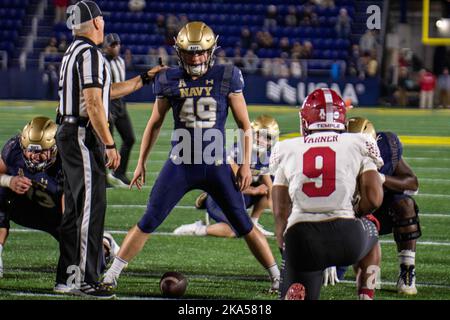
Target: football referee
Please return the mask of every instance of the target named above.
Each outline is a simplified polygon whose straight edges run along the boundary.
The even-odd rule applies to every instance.
[[[65,53],[61,64],[59,84],[59,103],[57,121],[60,125],[57,132],[57,144],[63,167],[64,179],[64,200],[65,208],[60,230],[60,255],[56,280],[58,284],[67,284],[67,293],[100,298],[113,298],[112,293],[98,284],[102,265],[102,238],[106,207],[106,167],[115,170],[120,164],[120,157],[108,127],[109,101],[129,94],[141,88],[145,84],[150,83],[154,76],[162,67],[158,66],[141,75],[123,82],[111,84],[111,76],[101,52],[97,46],[104,42],[104,23],[101,10],[94,1],[79,1],[73,6],[69,18],[76,23],[71,26],[74,39]],[[105,166],[105,154],[107,161]]]
[[[135,142],[135,137],[130,117],[126,107],[126,102],[122,99],[111,100],[110,120],[109,121],[111,134],[115,126],[122,140],[122,144],[120,148],[120,152],[121,162],[117,170],[112,173],[112,177],[122,184],[129,185],[130,181],[126,175],[128,162],[132,147]],[[124,81],[126,72],[124,59],[120,55],[121,43],[119,35],[115,33],[110,33],[105,38],[104,45],[105,59],[111,71],[112,83],[120,82]]]

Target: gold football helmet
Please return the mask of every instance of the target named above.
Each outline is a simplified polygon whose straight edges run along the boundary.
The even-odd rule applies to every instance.
[[[215,35],[212,29],[203,22],[197,21],[187,23],[181,30],[180,30],[176,38],[174,47],[179,58],[179,63],[190,76],[201,76],[207,72],[208,68],[213,66],[214,62],[214,53],[217,48],[217,42],[218,36]],[[187,55],[203,54],[207,53],[207,58],[205,62],[197,65],[189,64],[186,60]]]
[[[25,162],[28,168],[34,171],[42,171],[46,169],[56,161],[57,149],[55,137],[56,135],[57,126],[53,121],[46,117],[35,117],[25,126],[21,133],[20,142],[23,152]]]
[[[272,147],[278,140],[280,131],[279,126],[276,120],[272,117],[268,115],[261,115],[251,122],[251,126],[253,131],[253,149],[259,152],[263,152]]]
[[[359,117],[353,117],[347,120],[347,132],[354,133],[363,133],[371,135],[375,140],[376,138],[376,131],[373,125],[367,118]]]

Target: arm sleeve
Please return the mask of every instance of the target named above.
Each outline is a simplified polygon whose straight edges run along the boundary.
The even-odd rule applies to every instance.
[[[103,57],[96,48],[91,48],[84,51],[77,59],[80,78],[82,89],[94,87],[103,88],[104,82],[104,75],[103,77],[104,69],[104,64]]]
[[[230,93],[239,93],[243,92],[244,86],[245,86],[243,77],[242,73],[240,69],[236,67],[234,67],[232,71],[232,75],[230,89]]]

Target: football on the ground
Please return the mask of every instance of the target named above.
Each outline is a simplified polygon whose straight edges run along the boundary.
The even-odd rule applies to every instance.
[[[162,277],[160,281],[160,288],[161,292],[164,297],[173,298],[178,298],[183,296],[187,288],[188,282],[186,277],[182,274],[178,272],[166,272]]]

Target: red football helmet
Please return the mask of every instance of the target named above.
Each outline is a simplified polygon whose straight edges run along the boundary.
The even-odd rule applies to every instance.
[[[302,105],[300,112],[302,134],[306,137],[311,131],[318,130],[332,130],[345,131],[346,113],[346,108],[345,103],[341,97],[333,90],[326,88],[320,88],[322,89],[317,89],[307,96]]]

